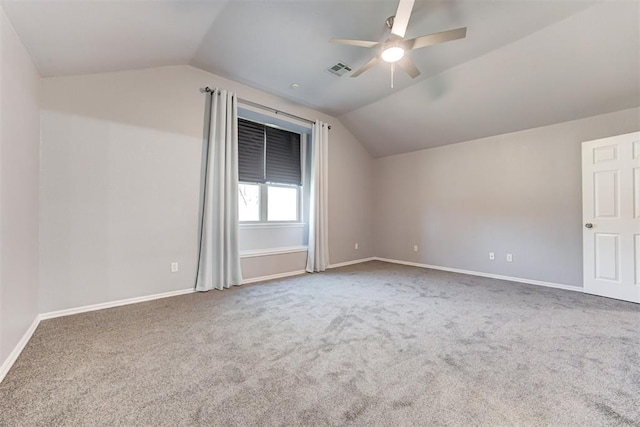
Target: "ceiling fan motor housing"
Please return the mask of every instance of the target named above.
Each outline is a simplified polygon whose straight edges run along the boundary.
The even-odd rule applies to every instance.
[[[385,23],[388,28],[391,29],[393,28],[393,24],[394,22],[395,16],[391,16],[386,19]]]

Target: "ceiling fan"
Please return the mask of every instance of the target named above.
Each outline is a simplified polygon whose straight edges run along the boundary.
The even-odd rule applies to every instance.
[[[385,23],[391,30],[389,38],[385,42],[380,42],[334,38],[330,39],[330,42],[374,49],[379,49],[379,53],[351,75],[351,77],[357,77],[380,62],[381,60],[392,64],[392,83],[393,81],[393,67],[395,63],[411,77],[415,78],[421,74],[411,59],[404,54],[409,51],[454,40],[465,38],[467,29],[466,27],[441,32],[410,39],[404,39],[406,31],[411,15],[415,0],[400,0],[395,16],[389,17]]]

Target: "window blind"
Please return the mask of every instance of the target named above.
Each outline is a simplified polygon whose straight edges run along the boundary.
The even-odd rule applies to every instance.
[[[238,119],[238,145],[239,181],[261,183],[265,182],[264,163],[264,143],[265,145],[264,130],[265,126],[261,124],[242,119]]]
[[[239,180],[246,182],[301,185],[300,134],[270,127],[244,119],[238,119],[238,144]]]
[[[300,143],[300,135],[295,133],[284,130],[266,127],[266,182],[275,183],[297,185],[301,185]]]

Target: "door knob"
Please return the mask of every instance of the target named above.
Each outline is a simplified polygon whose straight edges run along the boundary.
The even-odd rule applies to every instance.
[[[586,222],[585,227],[589,229],[593,228],[593,224],[591,223],[587,223]]]

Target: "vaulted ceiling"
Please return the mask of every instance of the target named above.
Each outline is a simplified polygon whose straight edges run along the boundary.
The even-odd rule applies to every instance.
[[[332,37],[378,40],[385,35],[384,21],[397,9],[397,0],[199,1],[63,1],[4,1],[4,8],[43,77],[133,69],[167,65],[190,64],[337,116],[375,156],[383,156],[483,137],[640,106],[640,1],[578,1],[513,0],[417,1],[407,31],[407,38],[467,26],[467,38],[408,53],[423,73],[415,80],[397,71],[393,89],[390,85],[390,66],[382,63],[356,78],[336,77],[326,69],[340,61],[356,69],[376,54],[369,49],[328,43]],[[291,89],[291,83],[299,83],[299,89]]]

